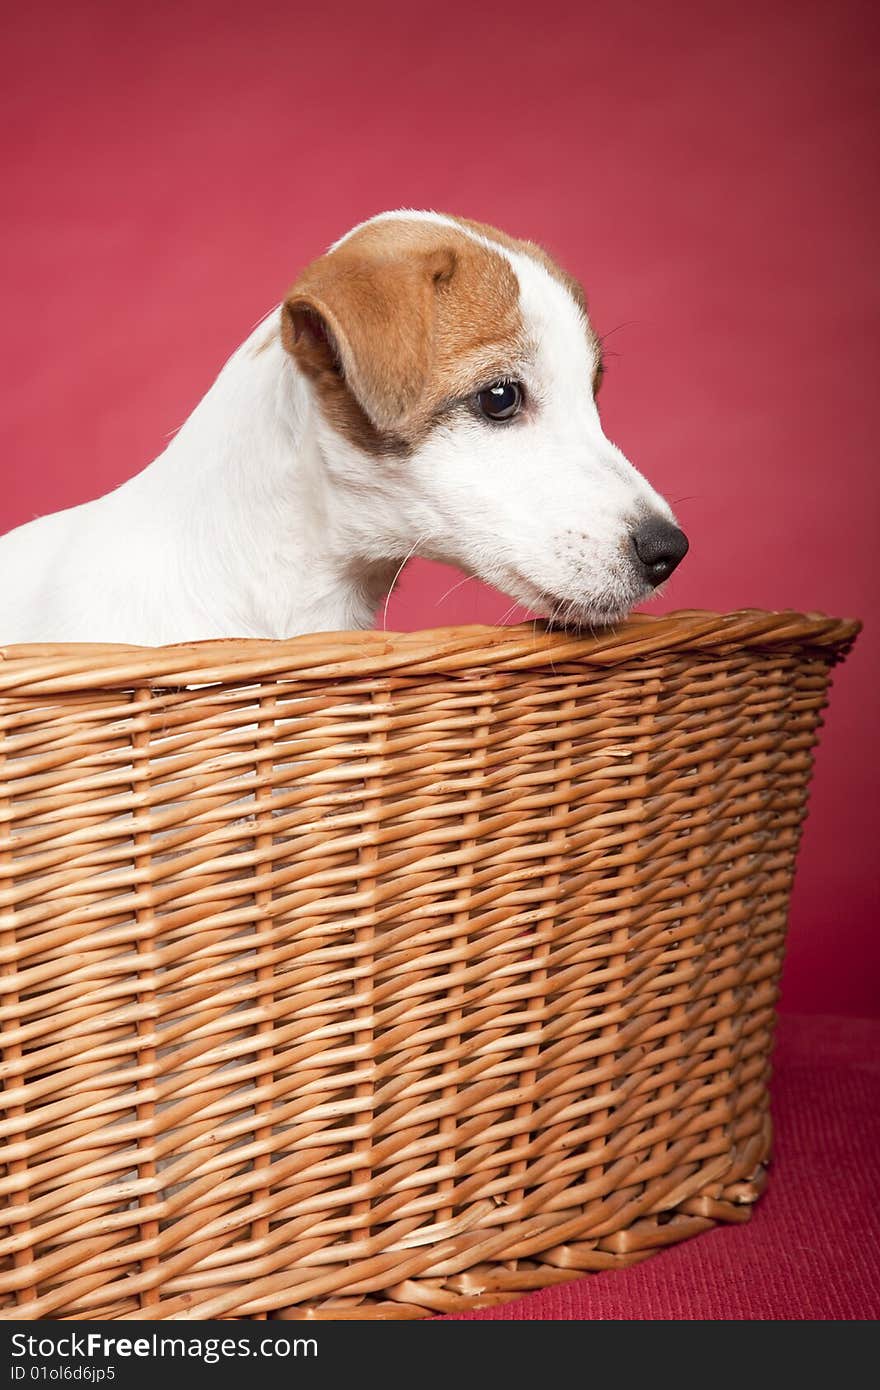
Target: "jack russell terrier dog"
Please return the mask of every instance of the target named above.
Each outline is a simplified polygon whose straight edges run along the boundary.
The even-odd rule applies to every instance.
[[[551,619],[591,626],[615,623],[670,575],[689,547],[669,507],[602,432],[595,398],[603,370],[599,343],[588,319],[582,287],[534,243],[518,241],[489,226],[434,213],[395,210],[358,225],[300,275],[282,306],[261,323],[234,355],[165,451],[145,470],[105,497],[31,522],[0,539],[0,643],[89,641],[153,645],[226,637],[284,638],[304,633],[367,627],[408,559],[417,555],[457,566]]]

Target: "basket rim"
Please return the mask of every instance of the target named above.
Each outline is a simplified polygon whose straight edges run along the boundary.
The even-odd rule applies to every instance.
[[[733,648],[805,646],[827,650],[833,660],[845,655],[861,628],[861,621],[811,613],[743,609],[724,613],[689,609],[661,615],[635,614],[616,627],[591,636],[543,628],[528,623],[507,627],[478,626],[443,627],[403,633],[368,630],[309,634],[288,639],[221,639],[158,647],[82,643],[22,644],[0,647],[0,695],[54,694],[94,688],[175,687],[277,678],[312,680],[379,677],[401,672],[412,675],[450,674],[485,666],[517,671],[577,662],[607,666],[663,652],[729,650]]]

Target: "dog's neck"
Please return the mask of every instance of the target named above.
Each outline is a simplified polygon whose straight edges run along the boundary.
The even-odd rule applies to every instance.
[[[239,348],[163,454],[125,488],[143,491],[146,508],[159,525],[178,528],[184,572],[169,577],[169,590],[180,593],[203,615],[199,636],[208,637],[234,631],[246,636],[278,638],[313,632],[369,627],[402,562],[389,553],[377,554],[369,516],[341,500],[321,450],[316,412],[305,381],[281,346],[274,314]]]

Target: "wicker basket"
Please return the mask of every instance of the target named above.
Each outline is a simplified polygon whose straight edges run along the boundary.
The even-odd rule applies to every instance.
[[[622,1265],[720,1222],[743,1221],[762,1188],[770,1141],[767,1076],[789,892],[828,671],[852,641],[858,625],[819,617],[748,612],[639,618],[596,640],[517,629],[461,628],[404,636],[368,633],[168,648],[34,647],[0,650],[0,970],[2,1034],[0,1301],[5,1318],[410,1317],[453,1310]]]

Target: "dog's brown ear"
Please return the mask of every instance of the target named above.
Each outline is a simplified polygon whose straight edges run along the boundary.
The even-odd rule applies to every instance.
[[[302,371],[315,382],[337,391],[342,380],[374,427],[383,433],[398,433],[416,415],[429,378],[438,295],[455,272],[456,254],[453,248],[442,244],[420,249],[387,243],[360,246],[357,237],[351,246],[344,245],[310,265],[293,286],[282,309],[282,340]]]

